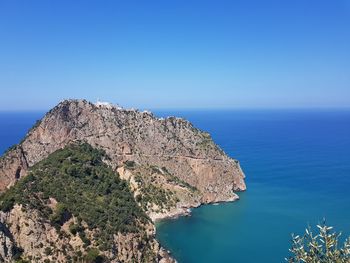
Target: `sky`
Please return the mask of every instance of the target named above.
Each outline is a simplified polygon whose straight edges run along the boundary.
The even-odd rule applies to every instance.
[[[141,109],[176,108],[220,109],[237,108],[350,108],[350,0],[266,0],[194,1],[190,0],[134,1],[97,1],[0,0],[0,111],[49,109],[60,101],[67,98],[84,98],[91,101],[101,100]]]

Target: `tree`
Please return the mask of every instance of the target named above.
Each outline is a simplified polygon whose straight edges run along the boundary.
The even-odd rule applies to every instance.
[[[84,258],[84,262],[89,263],[100,263],[104,262],[104,260],[103,256],[100,255],[98,250],[96,249],[91,249],[87,251],[87,253]]]
[[[350,240],[349,238],[344,242],[342,246],[339,246],[339,238],[341,234],[333,231],[333,227],[327,226],[324,221],[321,225],[317,225],[318,232],[315,236],[309,226],[306,230],[304,236],[292,235],[292,247],[290,251],[293,255],[288,259],[286,259],[287,262],[292,263],[299,263],[303,262],[308,263],[350,263]]]

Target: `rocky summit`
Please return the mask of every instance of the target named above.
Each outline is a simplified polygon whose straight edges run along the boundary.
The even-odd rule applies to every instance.
[[[0,158],[0,192],[0,262],[170,262],[174,261],[155,239],[155,231],[154,222],[160,219],[188,214],[190,208],[206,203],[233,201],[239,198],[234,192],[245,190],[244,175],[237,161],[227,156],[213,141],[208,133],[199,130],[186,120],[174,117],[158,118],[149,112],[122,108],[106,103],[93,103],[83,100],[65,100],[47,113],[42,120],[38,121],[19,144],[12,147]]]

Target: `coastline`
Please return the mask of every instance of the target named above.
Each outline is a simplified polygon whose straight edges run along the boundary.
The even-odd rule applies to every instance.
[[[176,208],[165,213],[151,213],[149,216],[154,224],[158,223],[161,221],[163,221],[171,219],[176,219],[183,216],[191,216],[192,210],[193,209],[198,208],[204,205],[218,205],[222,203],[234,202],[240,200],[239,196],[235,193],[233,193],[233,197],[229,199],[215,202],[206,202],[200,203],[193,205],[184,206],[177,208]]]

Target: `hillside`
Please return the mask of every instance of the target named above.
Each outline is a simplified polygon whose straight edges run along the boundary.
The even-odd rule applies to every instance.
[[[1,197],[0,232],[0,254],[3,259],[8,261],[21,255],[25,258],[37,258],[38,262],[68,262],[89,257],[108,262],[171,262],[172,260],[154,238],[155,229],[153,223],[156,220],[188,213],[188,208],[196,207],[203,203],[226,201],[232,201],[238,198],[234,191],[245,190],[244,176],[237,161],[230,158],[213,142],[209,134],[196,129],[192,124],[185,120],[173,117],[162,119],[157,118],[151,113],[124,109],[108,104],[93,104],[84,100],[65,100],[50,111],[32,128],[21,142],[7,151],[0,161],[0,189],[3,193]],[[39,246],[27,240],[40,240]]]
[[[86,144],[72,144],[53,153],[49,157],[30,168],[27,176],[23,178],[0,197],[0,214],[3,232],[8,233],[7,254],[1,255],[6,259],[23,257],[27,260],[49,262],[108,261],[118,260],[127,261],[134,259],[141,262],[155,262],[158,257],[158,245],[154,238],[154,229],[151,221],[136,202],[126,181],[120,179],[117,173],[113,172],[102,160],[107,157],[101,151],[97,150]],[[39,237],[37,243],[27,237]],[[133,244],[134,248],[129,246]]]

